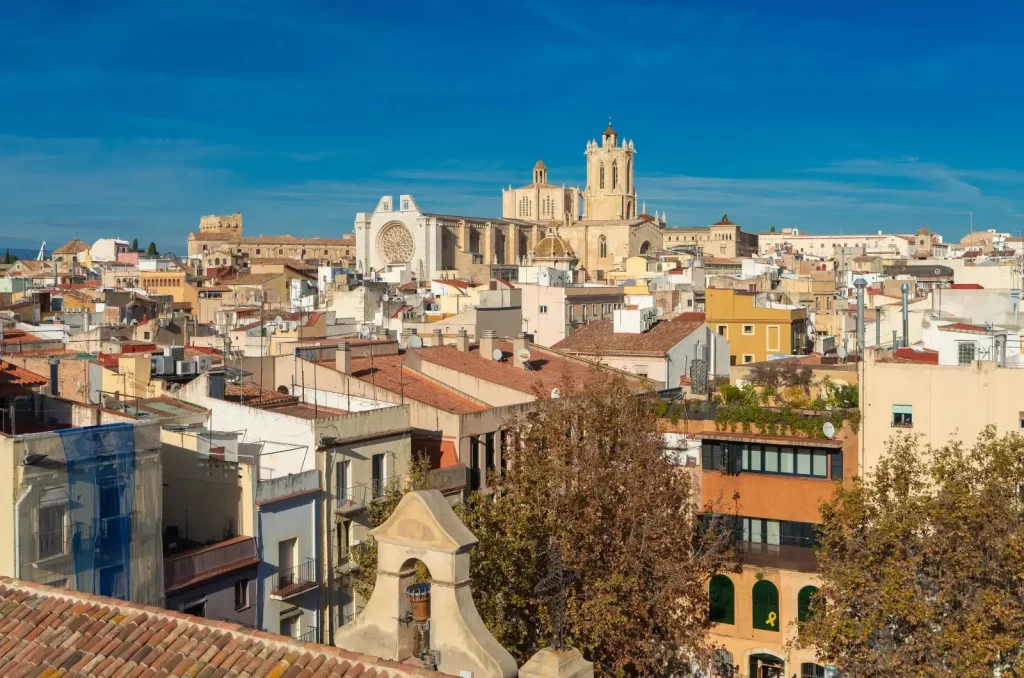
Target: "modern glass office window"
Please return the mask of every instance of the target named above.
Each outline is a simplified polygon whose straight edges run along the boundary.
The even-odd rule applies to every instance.
[[[702,465],[705,470],[725,470],[730,473],[751,472],[802,476],[817,478],[829,478],[829,457],[832,461],[832,478],[837,479],[842,478],[842,450],[752,443],[736,443],[724,441],[705,440],[702,447],[704,463]]]

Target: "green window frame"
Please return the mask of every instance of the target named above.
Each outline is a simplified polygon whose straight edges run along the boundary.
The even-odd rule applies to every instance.
[[[777,587],[770,581],[763,579],[755,583],[752,592],[753,627],[760,630],[778,632],[781,626],[781,620],[779,614],[779,595]]]
[[[812,599],[818,591],[817,587],[811,586],[804,586],[798,593],[798,622],[803,622],[807,621],[813,616],[813,612],[811,608]]]
[[[719,574],[713,577],[710,582],[709,589],[709,600],[710,604],[709,615],[710,621],[716,623],[735,624],[735,607],[734,602],[735,592],[734,584],[728,576]]]

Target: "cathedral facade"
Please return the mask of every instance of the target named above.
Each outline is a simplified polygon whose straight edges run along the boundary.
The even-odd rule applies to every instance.
[[[511,266],[532,262],[538,242],[553,234],[566,241],[572,249],[581,278],[603,282],[607,272],[620,266],[626,257],[651,254],[662,249],[665,219],[639,212],[634,177],[636,152],[632,141],[621,140],[610,122],[599,140],[590,140],[585,148],[587,185],[582,189],[549,183],[545,164],[540,160],[534,165],[531,184],[502,190],[502,219],[489,219],[422,213],[410,195],[382,197],[373,213],[358,213],[355,220],[356,268],[366,274],[404,268],[420,279],[443,276],[486,280],[493,266]]]

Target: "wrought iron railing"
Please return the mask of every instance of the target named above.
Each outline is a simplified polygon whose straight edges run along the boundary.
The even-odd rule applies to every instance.
[[[299,641],[314,643],[318,642],[318,628],[315,626],[308,626],[305,632],[301,634],[298,638]]]
[[[307,558],[304,562],[285,569],[281,569],[276,575],[271,593],[279,597],[286,597],[300,593],[317,585],[317,570],[315,558]]]
[[[190,552],[169,557],[164,559],[164,572],[165,588],[169,589],[194,580],[208,573],[220,570],[233,564],[248,561],[253,561],[257,558],[255,540],[251,538],[233,539]]]

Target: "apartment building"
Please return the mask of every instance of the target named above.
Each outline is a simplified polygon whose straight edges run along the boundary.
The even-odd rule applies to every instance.
[[[707,323],[714,331],[728,339],[730,351],[730,364],[746,364],[768,360],[772,355],[805,353],[809,351],[808,322],[808,310],[802,307],[772,300],[771,293],[754,293],[737,290],[708,288],[706,292],[705,305]]]
[[[694,245],[701,248],[705,254],[720,257],[747,257],[756,255],[759,250],[759,235],[745,232],[736,224],[728,219],[724,214],[721,220],[706,227],[668,228],[664,229],[663,246],[667,249],[680,245]]]
[[[531,335],[535,344],[548,347],[553,346],[580,328],[598,320],[611,320],[615,311],[623,307],[624,295],[622,286],[591,285],[571,287],[518,283],[522,299],[523,331]]]

